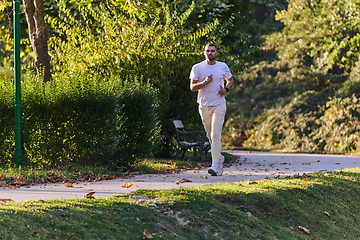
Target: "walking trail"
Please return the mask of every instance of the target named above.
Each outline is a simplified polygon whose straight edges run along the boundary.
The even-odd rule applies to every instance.
[[[5,188],[0,190],[0,199],[10,199],[14,201],[37,200],[80,198],[91,192],[95,192],[93,197],[109,197],[116,194],[126,194],[141,189],[155,189],[159,190],[164,189],[177,188],[204,185],[216,183],[231,183],[243,181],[253,181],[268,178],[280,178],[299,174],[316,172],[321,171],[325,172],[360,167],[360,157],[345,155],[330,155],[287,153],[257,152],[255,151],[225,151],[237,157],[236,161],[231,164],[225,164],[224,168],[224,172],[222,176],[210,176],[207,172],[207,168],[196,170],[188,170],[174,173],[135,175],[127,179],[120,179],[89,182],[81,182],[74,184],[71,188],[62,183],[34,185],[13,189]]]

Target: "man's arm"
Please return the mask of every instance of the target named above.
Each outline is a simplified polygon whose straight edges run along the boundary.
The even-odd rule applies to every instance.
[[[233,87],[234,83],[234,81],[232,77],[228,78],[230,79],[226,79],[227,82],[225,88],[221,88],[219,92],[221,95],[225,95],[228,91],[229,90]]]
[[[213,81],[212,75],[211,75],[207,77],[206,78],[204,81],[200,82],[197,80],[195,80],[191,79],[190,82],[190,87],[191,91],[197,91],[201,89],[203,87],[208,84]]]

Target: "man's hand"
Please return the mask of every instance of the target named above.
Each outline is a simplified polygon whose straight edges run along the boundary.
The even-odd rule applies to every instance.
[[[221,95],[225,95],[227,92],[226,88],[225,90],[220,84],[220,88],[219,92]]]
[[[213,80],[213,74],[209,75],[211,76],[207,76],[205,80],[204,80],[206,84],[206,85],[212,82]]]

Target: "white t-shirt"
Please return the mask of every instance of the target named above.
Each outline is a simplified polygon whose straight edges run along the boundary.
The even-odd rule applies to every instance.
[[[208,65],[205,60],[193,66],[190,75],[190,80],[196,80],[200,82],[205,81],[206,77],[212,75],[213,81],[206,85],[201,88],[198,92],[197,102],[201,105],[206,106],[215,106],[221,103],[226,101],[225,96],[220,94],[219,91],[221,87],[224,88],[224,78],[228,79],[232,77],[229,67],[225,63],[216,61],[214,65]]]

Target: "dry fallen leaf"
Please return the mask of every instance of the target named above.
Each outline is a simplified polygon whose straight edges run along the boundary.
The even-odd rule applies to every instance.
[[[121,186],[121,187],[125,188],[129,188],[133,185],[135,185],[130,183],[126,183]]]
[[[67,187],[72,188],[73,186],[74,185],[70,182],[69,182],[64,186]]]
[[[136,218],[136,221],[140,222],[142,221],[138,218]]]
[[[180,194],[184,194],[185,195],[189,193],[187,191],[183,191],[183,189],[180,193]]]
[[[346,237],[348,234],[345,232],[343,232],[343,237]]]
[[[254,181],[250,181],[249,183],[250,185],[257,184],[258,184],[258,183]]]
[[[5,176],[6,175],[2,172],[0,176],[0,179],[4,178]]]
[[[178,185],[181,183],[188,182],[192,182],[192,181],[185,178],[181,179],[183,180],[177,181],[174,183]]]
[[[328,216],[330,217],[329,213],[327,211],[323,212]]]
[[[146,201],[143,199],[141,199],[137,201],[137,204],[141,205],[142,204]]]
[[[291,227],[290,228],[291,230],[298,231],[298,229]]]
[[[11,199],[0,199],[0,203],[13,202],[13,200]]]
[[[300,226],[298,228],[303,231],[309,234],[311,234],[311,231],[304,227]]]
[[[93,195],[97,192],[89,192],[91,193],[87,193],[84,197],[85,198],[95,198]]]
[[[184,178],[180,181],[183,182],[192,182],[192,181],[185,178]]]
[[[40,233],[39,232],[33,229],[28,226],[26,227],[27,229],[28,230],[36,234]]]
[[[148,232],[146,231],[148,230],[144,230],[143,235],[145,238],[153,238],[153,236]]]

